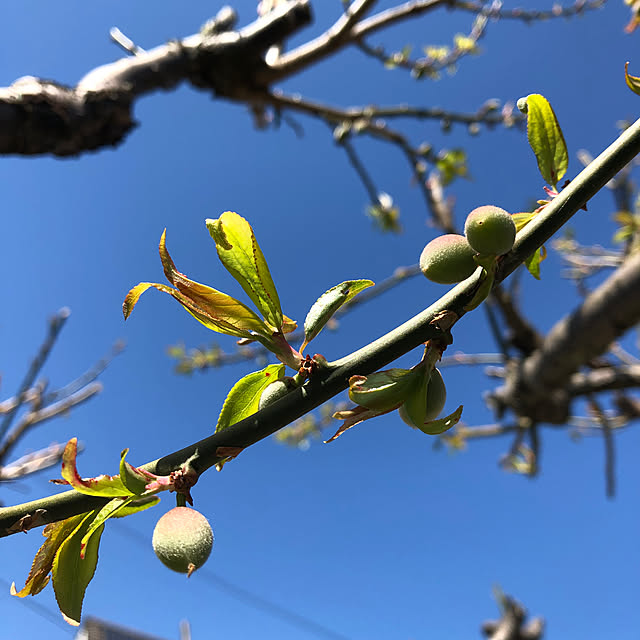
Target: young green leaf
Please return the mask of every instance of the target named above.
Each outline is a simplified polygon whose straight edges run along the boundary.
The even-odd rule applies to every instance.
[[[67,444],[64,450],[62,460],[62,475],[64,480],[62,482],[58,481],[59,484],[68,484],[81,493],[91,495],[105,497],[126,497],[133,494],[124,484],[119,475],[113,476],[101,475],[94,478],[82,478],[79,474],[76,467],[77,447],[77,438],[72,438]]]
[[[309,342],[317,336],[328,321],[339,308],[348,302],[360,292],[374,284],[371,280],[362,279],[358,280],[349,280],[333,287],[327,291],[313,304],[308,313],[304,322],[305,338],[300,350],[302,352]]]
[[[111,500],[99,510],[88,527],[84,535],[81,540],[80,553],[82,559],[84,559],[89,542],[91,537],[99,531],[101,532],[105,522],[111,517],[117,516],[120,510],[126,506],[129,502],[133,500],[132,496],[125,498],[115,498]]]
[[[23,597],[40,593],[48,583],[54,560],[59,548],[66,539],[76,528],[88,514],[83,513],[58,522],[48,524],[42,532],[46,539],[36,554],[24,587],[18,592],[15,587],[15,583],[12,583],[10,591],[13,596]]]
[[[462,415],[463,406],[461,404],[453,413],[448,416],[417,426],[419,430],[428,435],[439,435],[443,433],[454,426],[458,423]]]
[[[632,76],[628,74],[628,70],[629,62],[625,62],[625,80],[628,87],[636,94],[640,95],[640,77]]]
[[[146,485],[152,480],[156,478],[153,475],[135,468],[125,460],[127,454],[129,450],[128,449],[124,449],[121,454],[120,469],[120,478],[127,489],[132,493],[138,495],[142,494],[146,489]]]
[[[139,284],[128,293],[123,304],[124,318],[128,318],[141,295],[149,288],[153,287],[172,296],[196,319],[211,330],[241,338],[252,338],[252,331],[269,339],[273,330],[249,308],[238,300],[215,289],[191,280],[177,270],[166,247],[166,229],[161,236],[159,250],[165,275],[169,281],[176,289],[161,284],[144,282]]]
[[[566,145],[563,134],[554,112],[548,101],[541,94],[532,94],[519,100],[517,106],[527,114],[527,132],[530,145],[535,154],[541,175],[549,185],[556,188],[558,182],[564,175],[568,166],[568,157]]]
[[[513,220],[516,226],[516,231],[518,232],[522,229],[532,220],[537,216],[537,212],[535,211],[533,212],[521,212],[512,214]]]
[[[261,395],[268,385],[284,376],[285,366],[281,364],[266,366],[263,370],[248,374],[238,381],[229,392],[225,401],[216,426],[216,433],[223,430],[245,418],[257,412]]]
[[[531,254],[524,262],[526,267],[533,277],[539,280],[541,279],[540,272],[540,264],[546,257],[546,250],[544,246],[538,249]]]
[[[156,505],[160,502],[160,497],[153,495],[149,495],[149,496],[135,497],[130,498],[123,506],[114,513],[112,513],[110,517],[119,518],[125,517],[148,509]]]
[[[104,525],[99,527],[83,549],[81,542],[99,511],[94,511],[83,515],[85,516],[72,533],[61,544],[53,562],[52,571],[52,582],[57,602],[64,619],[73,626],[78,626],[80,622],[83,600],[86,589],[94,575],[98,559],[98,551],[100,539]],[[84,557],[81,557],[81,551],[84,551]]]
[[[278,295],[265,259],[249,223],[237,213],[226,211],[217,219],[207,219],[205,222],[211,236],[216,244],[217,253],[223,265],[239,283],[260,311],[268,324],[276,331],[282,331],[283,316]]]

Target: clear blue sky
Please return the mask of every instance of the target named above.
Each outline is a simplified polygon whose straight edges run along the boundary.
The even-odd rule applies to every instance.
[[[150,549],[153,522],[174,503],[169,495],[152,511],[106,527],[97,574],[87,593],[83,612],[167,638],[177,638],[179,619],[190,620],[194,637],[308,639],[328,636],[300,628],[222,587],[216,576],[350,639],[478,638],[480,621],[498,614],[490,589],[495,583],[547,620],[550,638],[638,638],[638,433],[631,430],[618,436],[618,495],[614,502],[604,499],[603,444],[597,439],[571,442],[565,430],[545,430],[541,476],[532,481],[500,471],[497,464],[509,441],[477,442],[455,457],[432,449],[433,441],[391,415],[360,426],[333,443],[301,452],[265,440],[219,472],[205,475],[194,491],[196,506],[211,520],[217,541],[206,569],[188,580],[163,568]],[[4,313],[0,322],[2,396],[13,394],[43,335],[48,314],[66,304],[73,312],[45,372],[53,385],[63,384],[100,358],[119,337],[128,345],[103,376],[105,392],[67,417],[39,427],[24,440],[17,454],[78,435],[86,448],[78,463],[83,476],[116,472],[120,450],[129,446],[131,462],[143,463],[211,434],[228,388],[254,365],[240,365],[187,378],[175,376],[164,347],[182,339],[190,347],[217,341],[230,351],[234,341],[208,332],[165,295],[150,291],[125,325],[120,310],[125,293],[138,281],[164,281],[156,247],[163,228],[178,269],[235,296],[242,293],[219,263],[203,221],[231,208],[251,220],[277,284],[285,313],[301,322],[317,295],[349,278],[385,279],[397,266],[415,263],[424,244],[435,235],[400,153],[377,142],[357,141],[377,182],[400,205],[405,234],[389,237],[375,230],[365,216],[366,194],[324,125],[299,118],[306,135],[299,139],[289,127],[257,132],[246,110],[185,87],[144,98],[134,108],[140,125],[120,147],[72,159],[0,158],[3,200],[1,222]],[[636,118],[639,101],[623,84],[624,61],[640,76],[639,34],[623,35],[629,9],[614,1],[605,10],[568,22],[561,20],[530,26],[508,21],[489,25],[480,56],[464,59],[455,76],[415,83],[403,71],[387,72],[354,50],[288,82],[284,88],[339,105],[404,102],[474,112],[488,97],[509,101],[537,91],[549,97],[561,122],[572,157],[568,177],[580,171],[574,153],[582,147],[598,154],[616,135],[616,120]],[[33,0],[5,5],[0,53],[0,85],[27,74],[73,84],[90,69],[121,56],[106,34],[114,24],[144,48],[195,32],[219,7],[206,2],[47,2]],[[544,194],[533,156],[521,132],[497,130],[472,138],[460,127],[445,137],[436,123],[421,123],[408,129],[436,146],[466,146],[472,179],[454,186],[458,221],[477,205],[493,203],[515,212]],[[423,310],[446,289],[420,278],[342,320],[339,333],[324,332],[313,349],[335,360]],[[4,582],[22,585],[42,536],[38,530],[0,542],[2,637],[67,638],[70,634],[10,595]],[[525,308],[543,330],[578,303],[572,286],[559,278],[559,258],[550,255],[541,284],[524,278]],[[405,44],[451,44],[454,33],[469,31],[473,16],[440,11],[371,40],[398,49]],[[463,402],[468,425],[492,421],[480,395],[495,384],[478,368],[445,370],[450,410]],[[581,241],[609,243],[611,198],[605,193],[572,223]],[[456,326],[454,349],[470,353],[495,351],[481,308]],[[1,493],[2,501],[15,503],[52,493],[57,468]],[[337,1],[316,3],[317,23],[302,34],[318,33],[341,8]],[[255,17],[255,2],[237,1],[242,25]],[[53,592],[49,589],[32,601],[55,612]],[[414,352],[402,361],[409,365],[421,355]]]

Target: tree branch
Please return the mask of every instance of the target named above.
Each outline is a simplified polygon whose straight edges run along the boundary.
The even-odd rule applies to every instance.
[[[247,447],[272,434],[347,388],[349,377],[356,374],[367,375],[382,368],[430,339],[444,337],[437,320],[445,313],[462,317],[466,312],[465,308],[473,298],[481,279],[481,272],[479,268],[475,274],[452,289],[424,311],[370,344],[339,360],[327,364],[302,387],[295,389],[272,405],[220,432],[146,465],[146,470],[163,475],[181,467],[189,457],[198,456],[193,460],[194,471],[201,473],[221,460],[217,453],[219,447]],[[496,285],[505,279],[535,250],[545,242],[628,162],[640,152],[640,120],[638,120],[592,163],[586,168],[528,225],[518,235],[513,250],[502,258],[496,273]],[[12,526],[23,517],[41,509],[39,524],[57,521],[104,504],[105,500],[69,491],[64,493],[0,510],[0,537],[13,533]]]
[[[135,125],[132,115],[132,107],[135,99],[150,92],[171,89],[184,80],[199,88],[211,90],[217,95],[237,100],[249,100],[255,91],[268,85],[265,74],[268,69],[263,56],[270,46],[290,36],[312,20],[309,0],[297,0],[287,3],[239,31],[228,31],[211,35],[200,33],[97,68],[90,72],[74,88],[28,76],[19,79],[8,88],[0,89],[0,154],[36,155],[48,153],[59,156],[67,156],[121,143]]]
[[[0,426],[0,440],[1,442],[10,427],[15,415],[19,408],[25,401],[27,392],[31,389],[35,380],[45,363],[50,353],[61,330],[70,314],[70,310],[65,307],[60,310],[50,319],[48,335],[45,339],[24,378],[16,397],[16,401],[5,414]]]

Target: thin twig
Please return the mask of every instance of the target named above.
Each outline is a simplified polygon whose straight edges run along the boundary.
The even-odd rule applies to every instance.
[[[93,382],[71,395],[55,403],[51,404],[44,408],[26,413],[13,430],[9,432],[0,445],[0,462],[4,460],[19,440],[27,430],[43,422],[51,419],[68,411],[72,408],[86,401],[98,393],[102,390],[102,384],[98,382]]]
[[[606,494],[609,499],[615,498],[615,445],[611,426],[608,418],[595,396],[591,394],[588,397],[588,403],[596,418],[601,423],[605,454],[605,472]]]
[[[379,192],[376,188],[374,183],[356,152],[350,140],[348,139],[343,139],[340,144],[344,148],[350,163],[358,175],[367,193],[372,204],[377,204],[379,200],[378,196]]]
[[[65,307],[58,311],[49,321],[48,333],[38,352],[24,378],[16,396],[18,400],[15,404],[5,415],[0,425],[0,441],[2,440],[10,427],[14,417],[18,409],[25,400],[27,392],[33,385],[35,380],[45,363],[52,349],[61,330],[70,314],[70,310]]]

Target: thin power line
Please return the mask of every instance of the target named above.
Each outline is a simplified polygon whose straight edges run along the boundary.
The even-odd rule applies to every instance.
[[[59,612],[54,612],[54,611],[41,603],[30,598],[19,598],[19,601],[33,611],[37,615],[58,627],[72,636],[76,634],[76,630],[71,628],[68,624],[64,622]],[[9,592],[10,588],[9,582],[0,577],[0,582],[6,594]]]
[[[277,604],[227,580],[205,568],[198,569],[199,578],[252,608],[261,610],[272,616],[315,635],[319,637],[335,640],[349,640],[348,637],[289,609]],[[148,541],[140,532],[119,520],[117,520],[113,528],[148,549]]]

